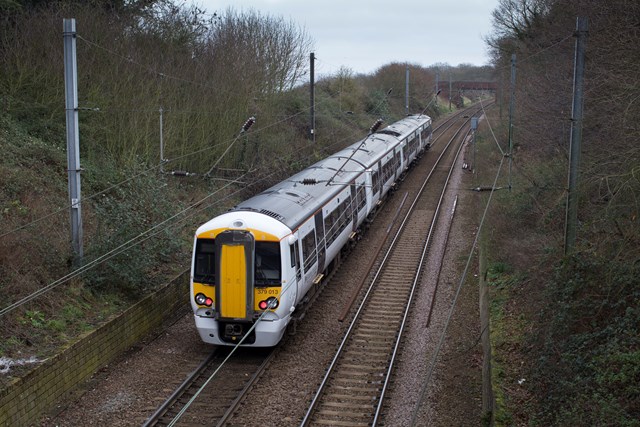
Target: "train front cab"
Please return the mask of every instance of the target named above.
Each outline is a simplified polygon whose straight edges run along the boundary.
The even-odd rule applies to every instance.
[[[282,337],[289,318],[287,311],[278,310],[283,298],[282,292],[283,288],[281,243],[278,239],[256,240],[250,231],[242,230],[225,230],[214,236],[201,236],[196,239],[193,271],[192,296],[196,326],[203,341],[214,344],[225,345],[237,344],[244,337],[242,344],[260,347],[275,345]],[[295,298],[295,290],[291,290],[290,294],[284,297],[285,303],[290,305],[289,300]],[[251,329],[257,319],[265,310],[269,310],[252,331]]]

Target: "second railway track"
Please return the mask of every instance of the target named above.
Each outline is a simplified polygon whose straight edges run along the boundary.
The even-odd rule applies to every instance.
[[[416,286],[420,279],[421,270],[449,177],[464,141],[462,125],[456,134],[447,144],[406,214],[389,248],[381,261],[377,271],[352,321],[302,422],[302,426],[311,425],[360,426],[376,425],[379,420],[385,393],[387,389]],[[438,200],[437,206],[426,201]]]

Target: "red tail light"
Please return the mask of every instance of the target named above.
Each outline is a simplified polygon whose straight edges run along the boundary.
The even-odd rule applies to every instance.
[[[205,294],[201,293],[197,293],[195,297],[195,302],[199,305],[208,306],[208,307],[212,306],[213,301],[212,298],[208,297]]]
[[[277,298],[272,296],[265,300],[260,301],[258,305],[258,307],[262,310],[270,309],[273,310],[277,308],[279,304],[279,302]]]

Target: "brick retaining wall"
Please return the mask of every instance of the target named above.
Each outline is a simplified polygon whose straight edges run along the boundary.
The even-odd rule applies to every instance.
[[[61,399],[88,380],[98,370],[112,361],[148,334],[174,320],[188,309],[189,275],[186,271],[161,289],[134,305],[121,315],[93,331],[84,335],[59,354],[49,359],[21,378],[17,379],[8,387],[0,391],[0,426],[23,426],[38,424],[42,415],[50,412]]]

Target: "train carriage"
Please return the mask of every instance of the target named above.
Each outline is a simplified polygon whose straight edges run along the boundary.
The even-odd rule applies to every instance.
[[[397,179],[427,146],[432,122],[426,115],[409,116],[317,163],[286,180],[243,202],[199,227],[194,238],[191,280],[191,303],[197,328],[204,342],[221,345],[233,345],[242,341],[242,345],[262,347],[275,345],[280,341],[293,312],[312,287],[316,285],[331,262],[390,190]]]

